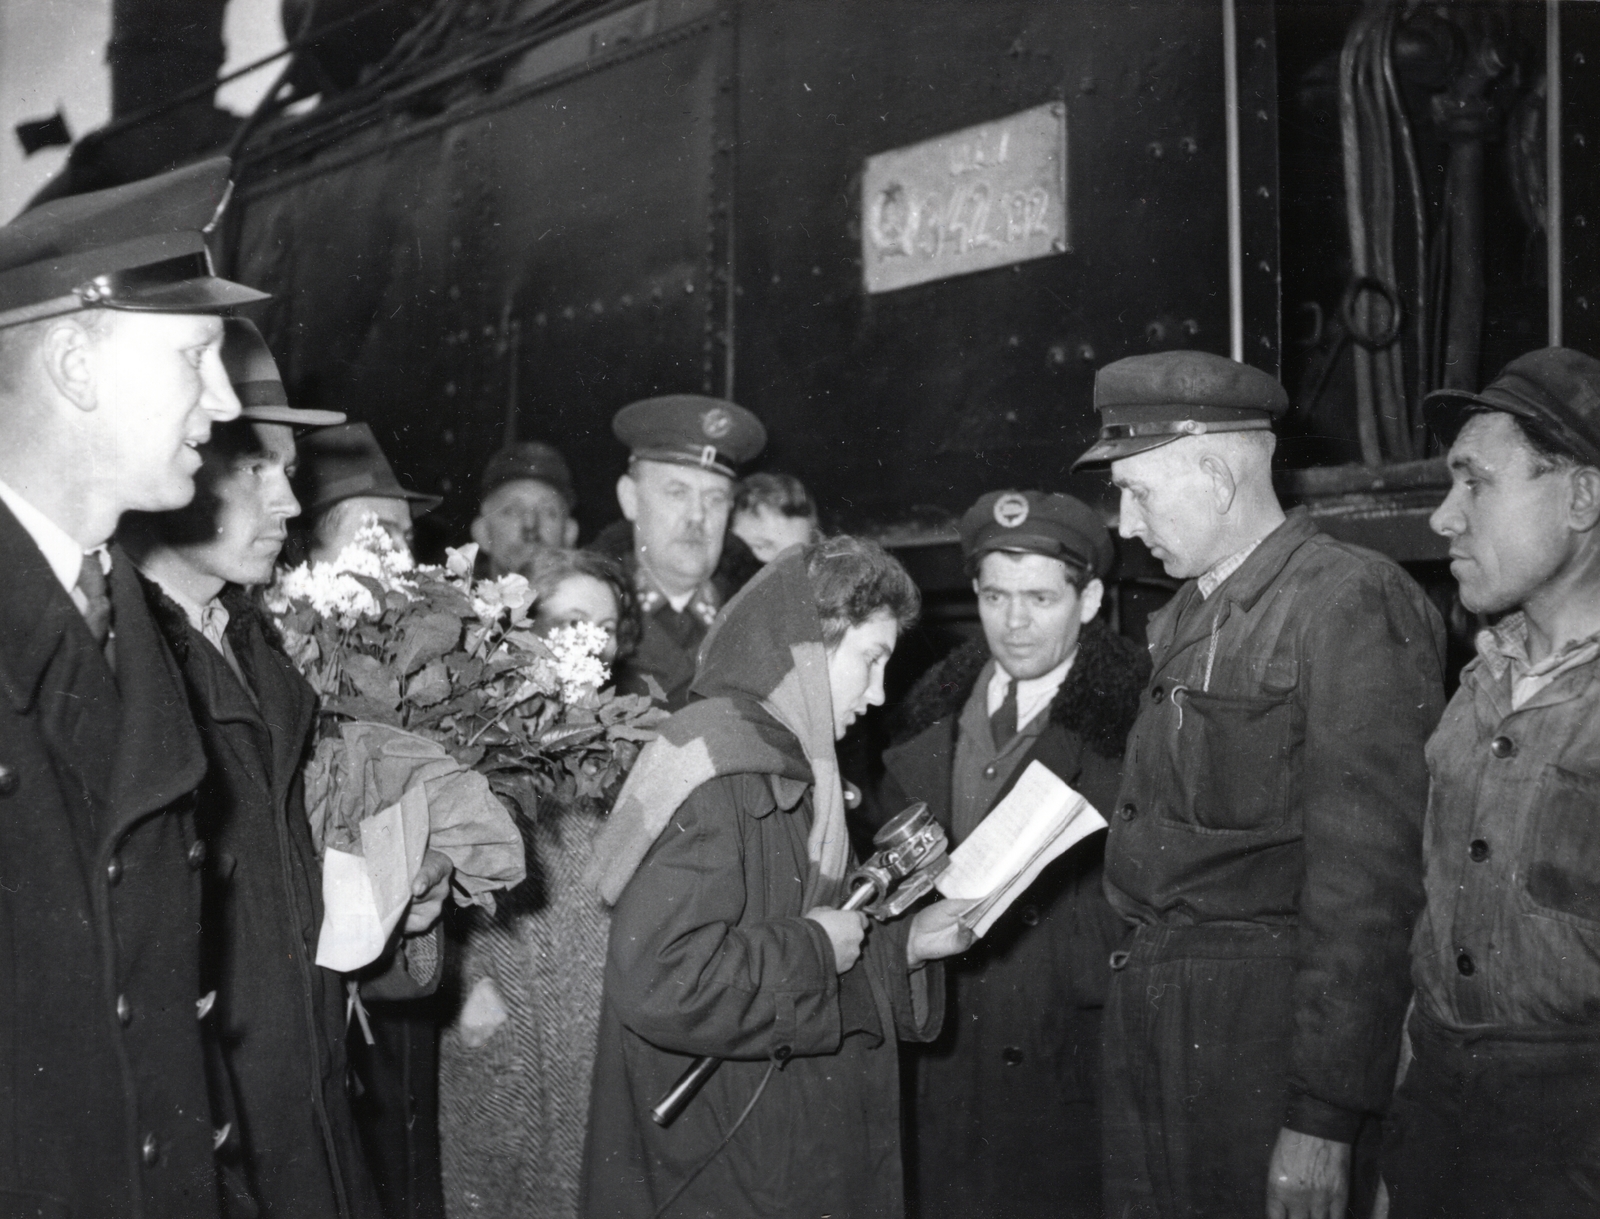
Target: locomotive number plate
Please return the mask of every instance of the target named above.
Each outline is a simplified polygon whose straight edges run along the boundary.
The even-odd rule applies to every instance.
[[[1066,206],[1066,112],[1058,101],[866,159],[863,175],[861,224],[864,285],[871,294],[1066,252],[1069,248]]]

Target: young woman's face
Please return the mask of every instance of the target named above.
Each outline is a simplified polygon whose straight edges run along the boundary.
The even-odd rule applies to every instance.
[[[885,667],[897,641],[899,623],[887,609],[881,609],[866,620],[847,629],[837,645],[827,652],[828,672],[831,690],[835,740],[840,739],[859,716],[871,706],[883,705],[884,699],[883,679]]]
[[[601,658],[609,664],[615,659],[619,611],[615,593],[606,582],[590,575],[574,573],[568,576],[549,594],[540,600],[535,611],[535,629],[543,636],[558,627],[577,622],[587,622],[602,628],[608,633],[610,640]]]

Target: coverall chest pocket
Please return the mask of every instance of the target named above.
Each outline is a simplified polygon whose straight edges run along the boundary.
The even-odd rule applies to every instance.
[[[1533,795],[1522,851],[1522,881],[1528,897],[1540,913],[1600,928],[1600,877],[1596,876],[1592,861],[1600,858],[1600,776],[1578,773],[1556,765],[1548,765]]]
[[[1294,708],[1290,690],[1264,689],[1250,695],[1221,695],[1180,687],[1173,691],[1178,786],[1173,803],[1180,821],[1199,830],[1237,832],[1274,830],[1288,817],[1292,779],[1290,764],[1294,741]]]

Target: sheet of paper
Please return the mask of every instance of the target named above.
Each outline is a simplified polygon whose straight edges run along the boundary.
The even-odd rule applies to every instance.
[[[1090,834],[1106,826],[1105,820],[1085,799],[1039,761],[1031,762],[1012,790],[950,857],[950,864],[935,884],[945,897],[982,899],[962,920],[981,937],[1048,864]]]

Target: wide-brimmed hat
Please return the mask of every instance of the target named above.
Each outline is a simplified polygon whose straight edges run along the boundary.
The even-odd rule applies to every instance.
[[[258,328],[247,319],[229,318],[225,323],[225,334],[221,354],[225,369],[241,405],[241,418],[258,422],[279,423],[299,427],[320,427],[344,424],[347,417],[343,412],[293,407],[288,404],[288,397],[275,361]]]
[[[400,483],[368,423],[357,422],[319,429],[306,436],[300,443],[295,491],[308,518],[313,518],[341,500],[359,497],[390,498],[410,501],[414,515],[422,515],[440,505],[442,497],[409,490]]]

